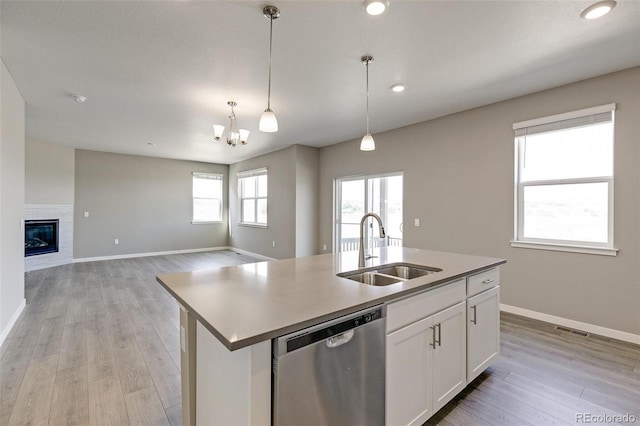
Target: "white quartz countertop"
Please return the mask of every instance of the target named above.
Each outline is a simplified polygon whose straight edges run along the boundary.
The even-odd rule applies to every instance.
[[[366,267],[384,264],[402,262],[438,268],[441,272],[382,287],[369,286],[346,278],[336,277],[337,273],[358,269],[358,252],[350,252],[262,262],[222,268],[159,275],[156,280],[162,285],[215,336],[230,350],[235,350],[366,308],[440,285],[460,277],[505,263],[504,259],[492,258],[397,247],[389,247],[376,250],[373,254],[379,256],[366,262]]]

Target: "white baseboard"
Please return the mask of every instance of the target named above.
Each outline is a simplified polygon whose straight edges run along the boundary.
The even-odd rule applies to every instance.
[[[578,330],[636,344],[640,344],[640,335],[613,329],[560,317],[542,313],[510,305],[500,304],[500,310],[506,312],[546,322],[559,325]]]
[[[26,305],[26,299],[23,299],[21,303],[10,319],[7,325],[1,330],[0,335],[0,348],[7,337],[23,311]]]
[[[191,249],[177,250],[157,252],[152,252],[128,254],[96,257],[78,258],[74,258],[72,262],[77,263],[100,261],[143,257],[156,256],[191,253],[212,251],[229,250],[237,250],[227,246],[220,247],[215,247]]]
[[[226,247],[227,250],[238,252],[238,253],[257,258],[263,260],[268,261],[279,260],[274,258],[273,258],[255,253],[245,250],[234,247]]]

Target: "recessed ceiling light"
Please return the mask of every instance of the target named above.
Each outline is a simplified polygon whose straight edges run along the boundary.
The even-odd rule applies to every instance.
[[[87,99],[86,97],[79,95],[72,95],[72,96],[76,102],[80,103],[84,103]]]
[[[585,9],[579,16],[585,19],[595,19],[603,16],[610,12],[617,4],[615,0],[606,0],[594,4]]]
[[[396,93],[398,93],[403,92],[406,88],[406,86],[402,84],[393,84],[395,85],[391,86],[391,90]]]
[[[386,10],[389,5],[389,0],[365,0],[363,5],[367,13],[374,16],[382,14]]]

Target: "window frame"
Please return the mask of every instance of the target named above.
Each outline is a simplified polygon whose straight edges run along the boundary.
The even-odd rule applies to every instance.
[[[192,217],[191,224],[197,225],[222,223],[224,219],[224,175],[220,173],[202,172],[192,172]],[[219,220],[196,220],[195,215],[195,203],[196,199],[211,200],[219,200],[220,210],[219,214],[220,218]],[[196,197],[194,193],[194,182],[197,177],[208,179],[215,180],[220,182],[221,190],[220,192],[221,198],[213,197]]]
[[[615,153],[615,113],[616,105],[615,103],[519,122],[513,124],[514,134],[514,237],[511,243],[511,247],[560,251],[604,255],[616,256],[618,251],[614,246],[614,180],[615,172],[613,163],[611,176],[597,176],[574,178],[548,179],[522,182],[521,177],[524,154],[523,146],[527,132],[527,128],[543,125],[552,125],[563,121],[584,118],[604,113],[611,113],[612,133],[612,148]],[[526,187],[537,187],[555,185],[576,185],[589,183],[606,183],[608,188],[607,231],[607,242],[602,243],[594,242],[558,239],[524,237],[524,192]],[[568,129],[580,127],[577,125],[571,125],[557,129]]]
[[[237,173],[238,187],[238,218],[237,225],[264,228],[268,228],[268,220],[269,216],[268,212],[269,208],[268,196],[269,192],[268,187],[268,169],[265,167],[256,169],[239,172]],[[261,176],[267,176],[267,196],[258,196],[258,181],[256,178],[255,187],[255,197],[244,197],[243,188],[243,179],[254,177],[258,177]],[[251,222],[243,220],[244,216],[244,200],[248,200],[250,199],[255,200],[254,205],[254,215],[255,221]],[[258,200],[265,200],[267,205],[267,222],[257,222],[258,214]]]

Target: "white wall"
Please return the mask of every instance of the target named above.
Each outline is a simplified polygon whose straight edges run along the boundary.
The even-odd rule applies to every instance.
[[[221,173],[228,182],[228,166],[226,165],[80,150],[76,150],[75,157],[74,251],[74,259],[129,255],[136,254],[223,247],[228,245],[228,222],[225,210],[222,222],[209,224],[192,224],[192,172]],[[89,212],[89,217],[84,218],[84,212]],[[114,239],[119,239],[119,245],[114,244]],[[225,203],[228,196],[225,190]]]
[[[27,139],[26,144],[25,185],[25,204],[74,205],[75,158],[75,149],[66,147]]]
[[[296,248],[296,257],[313,255],[317,253],[318,243],[318,222],[319,218],[318,209],[319,161],[319,151],[317,148],[300,145],[295,145],[295,157],[296,175],[295,179],[296,185],[296,198],[295,202],[296,206],[295,216]]]
[[[319,152],[317,148],[300,145],[293,145],[284,149],[230,165],[229,198],[231,233],[230,246],[268,257],[281,259],[317,254],[318,210],[318,164]],[[268,224],[267,228],[239,225],[238,188],[237,173],[244,171],[257,169],[263,167],[268,168]]]
[[[24,283],[24,234],[22,223],[24,205],[25,143],[25,103],[3,61],[0,72],[0,219],[0,343],[3,342],[25,304]]]
[[[640,67],[627,70],[579,82],[375,135],[377,149],[372,152],[359,152],[357,140],[321,148],[320,154],[320,243],[331,247],[332,231],[333,179],[344,176],[404,170],[404,242],[405,246],[507,258],[508,262],[503,268],[501,297],[504,304],[624,332],[640,335],[640,127]],[[514,166],[514,136],[511,125],[515,122],[615,102],[615,245],[621,250],[617,257],[512,248],[509,241],[513,238]],[[414,218],[421,218],[421,227],[413,227]]]
[[[261,255],[279,259],[295,257],[295,195],[296,191],[295,172],[295,151],[292,146],[281,150],[230,165],[229,174],[229,199],[231,234],[230,245],[237,248]],[[238,184],[237,173],[244,171],[256,169],[266,167],[268,171],[268,224],[267,228],[238,225],[239,216],[238,199]]]

